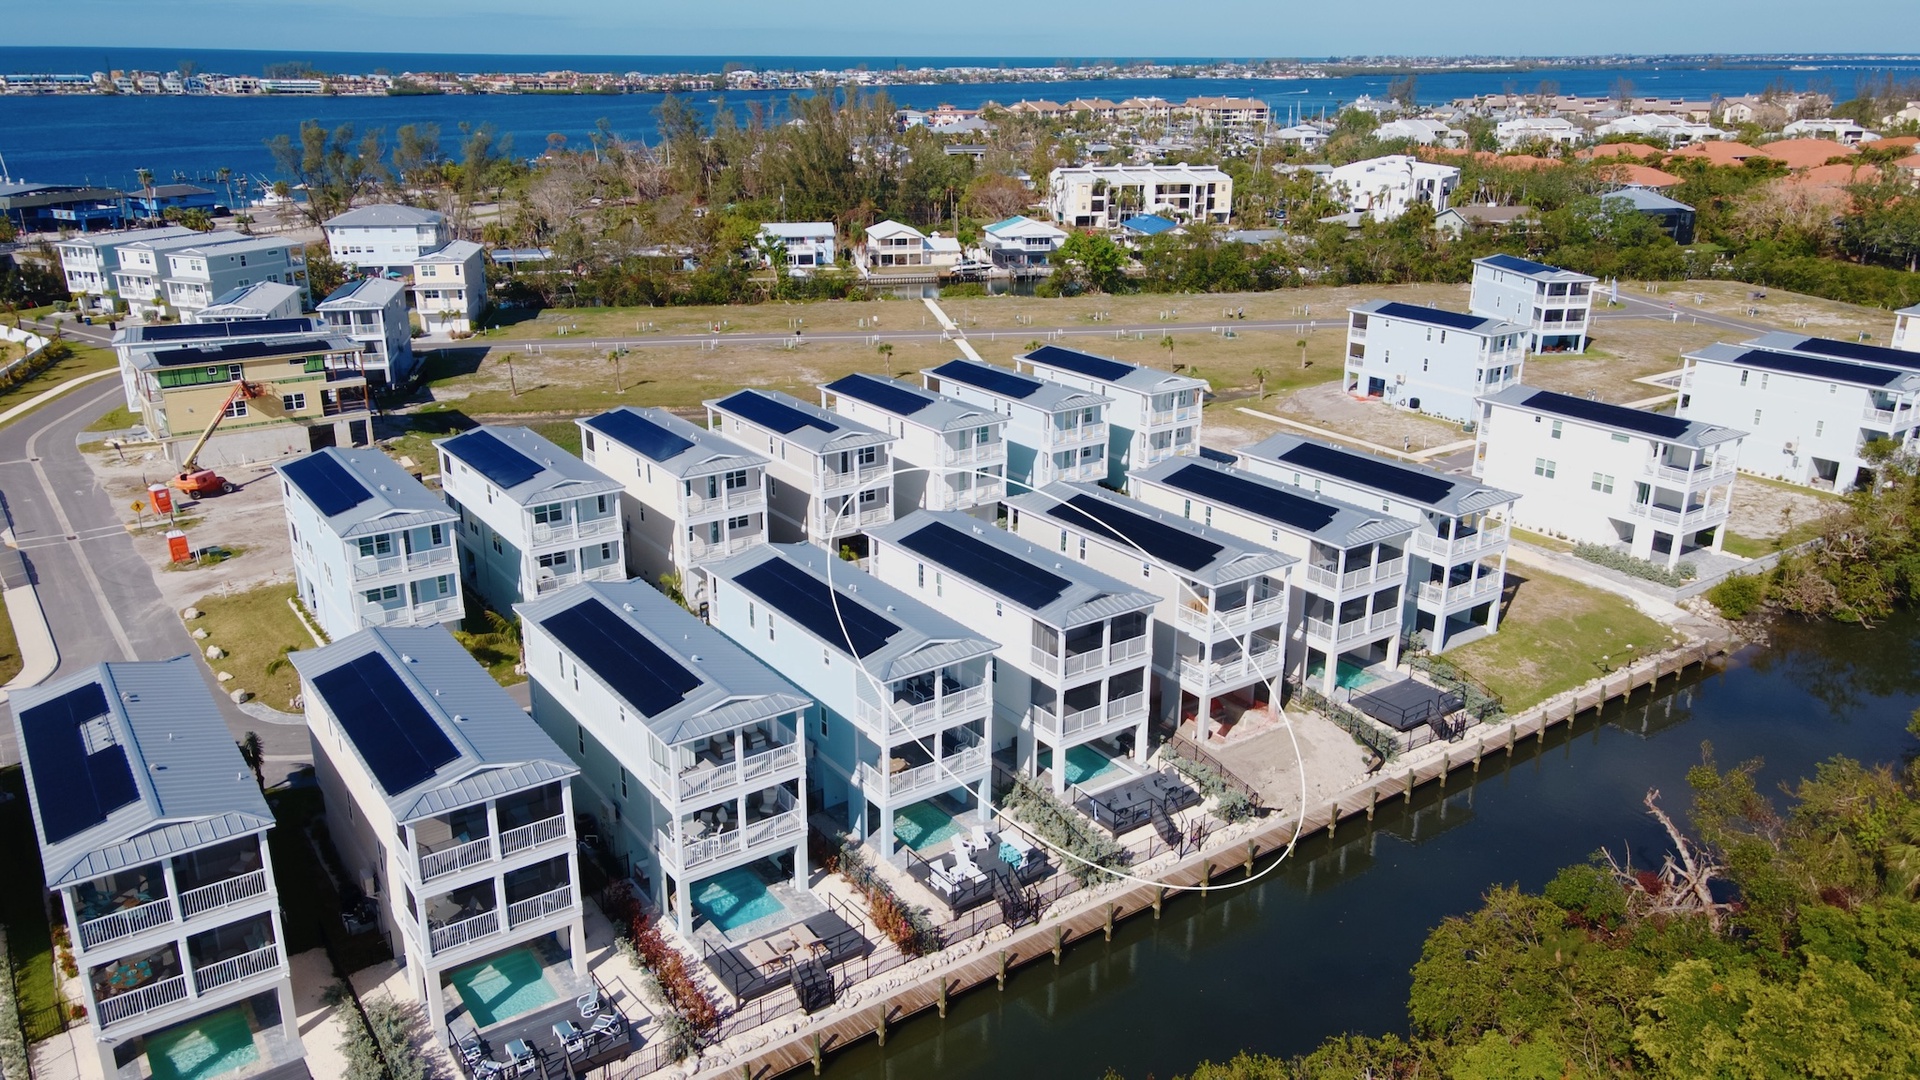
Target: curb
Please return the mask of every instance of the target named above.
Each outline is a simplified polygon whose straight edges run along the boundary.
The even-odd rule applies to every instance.
[[[0,689],[0,705],[10,700],[10,692],[35,686],[49,678],[59,666],[59,653],[34,586],[29,584],[3,591],[8,616],[12,622],[23,664],[22,672]],[[11,527],[0,531],[0,541],[10,548],[15,546]]]

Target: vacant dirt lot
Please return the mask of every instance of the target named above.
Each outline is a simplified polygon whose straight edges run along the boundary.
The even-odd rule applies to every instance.
[[[1751,539],[1769,540],[1808,525],[1836,506],[1839,501],[1831,496],[1743,477],[1735,486],[1733,502],[1729,514],[1728,527],[1732,532]]]
[[[1851,338],[1861,333],[1869,334],[1871,343],[1886,345],[1894,325],[1891,313],[1880,309],[1851,305],[1790,292],[1725,281],[1690,281],[1654,284],[1656,292],[1648,293],[1642,284],[1621,283],[1622,294],[1662,303],[1673,302],[1682,313],[1692,309],[1741,318],[1754,318],[1782,329],[1799,329],[1818,336]],[[1765,292],[1763,297],[1751,296],[1756,292]]]
[[[1268,400],[1261,410],[1314,425],[1333,434],[1395,450],[1421,450],[1470,438],[1459,425],[1373,401],[1358,401],[1333,383],[1298,390]]]

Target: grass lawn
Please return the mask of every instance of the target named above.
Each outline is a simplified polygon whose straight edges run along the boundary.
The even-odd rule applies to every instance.
[[[52,364],[32,378],[4,390],[0,390],[0,410],[10,409],[72,378],[114,368],[118,361],[112,349],[80,345],[69,342],[73,351],[72,356]]]
[[[1722,542],[1723,549],[1728,553],[1751,559],[1762,557],[1809,540],[1820,534],[1823,523],[1817,520],[1799,522],[1783,535],[1775,538],[1752,538],[1727,530]]]
[[[108,432],[126,429],[139,422],[139,418],[123,405],[116,407],[88,426],[84,430],[92,432]]]
[[[561,448],[576,456],[582,455],[582,434],[577,424],[570,420],[536,422],[528,426],[532,430],[551,441]]]
[[[1508,572],[1513,599],[1503,613],[1498,633],[1447,652],[1447,658],[1502,697],[1506,711],[1517,712],[1561,692],[1567,691],[1627,662],[1631,656],[1648,654],[1666,645],[1672,636],[1669,628],[1638,612],[1626,599],[1529,567]]]
[[[0,601],[0,686],[10,681],[20,673],[23,664],[9,611],[5,608],[4,601]]]
[[[210,636],[198,645],[218,645],[229,654],[226,658],[209,662],[216,672],[229,672],[234,676],[223,688],[249,690],[264,704],[284,711],[299,692],[297,674],[284,657],[290,651],[315,648],[315,644],[286,602],[296,593],[291,583],[269,585],[230,595],[205,597],[194,604],[205,613],[190,629],[206,629]]]
[[[0,768],[0,786],[15,797],[0,808],[0,846],[13,853],[10,869],[12,884],[0,890],[0,921],[6,925],[19,1011],[27,1040],[33,1042],[48,1038],[64,1029],[60,1014],[60,1000],[54,972],[53,949],[44,901],[42,869],[21,767]]]
[[[1567,552],[1573,551],[1575,546],[1572,542],[1517,527],[1511,527],[1511,533],[1514,539],[1519,540],[1554,551]]]

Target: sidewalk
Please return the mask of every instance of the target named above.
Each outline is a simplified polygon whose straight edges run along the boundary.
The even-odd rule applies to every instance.
[[[18,416],[83,384],[119,373],[118,367],[113,367],[87,374],[70,379],[47,390],[22,403],[0,413],[0,426],[9,422]]]
[[[1667,625],[1676,625],[1691,618],[1691,614],[1674,604],[1617,581],[1605,574],[1589,569],[1589,565],[1569,554],[1549,553],[1516,541],[1509,546],[1507,555],[1510,562],[1555,574],[1626,599],[1644,614]]]
[[[950,340],[967,358],[980,363],[987,363],[966,339],[963,331],[939,306],[934,298],[924,297],[923,302],[942,328],[946,335],[951,335]]]
[[[23,665],[20,673],[0,690],[0,704],[5,704],[13,690],[30,688],[47,679],[58,668],[59,654],[34,587],[28,575],[22,572],[16,584],[11,578],[2,593],[8,616],[12,622]],[[10,549],[15,547],[12,529],[0,530],[0,542]]]

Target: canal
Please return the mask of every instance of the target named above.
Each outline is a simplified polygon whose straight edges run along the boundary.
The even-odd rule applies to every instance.
[[[1329,841],[1322,834],[1253,886],[1170,901],[1160,921],[1145,916],[1121,925],[1110,944],[1095,939],[1071,948],[1059,966],[1040,964],[1013,974],[1004,993],[988,987],[953,1002],[944,1021],[930,1012],[893,1029],[884,1049],[869,1039],[828,1060],[826,1074],[840,1080],[1001,1078],[1013,1076],[1100,1077],[1111,1067],[1130,1079],[1177,1076],[1202,1059],[1224,1060],[1242,1049],[1281,1055],[1305,1052],[1333,1034],[1404,1032],[1412,968],[1428,930],[1444,918],[1473,909],[1488,886],[1507,882],[1538,890],[1561,866],[1582,861],[1601,846],[1631,847],[1636,863],[1657,866],[1665,841],[1640,804],[1647,788],[1659,788],[1666,808],[1682,812],[1691,805],[1685,775],[1709,742],[1720,766],[1762,758],[1761,789],[1774,791],[1836,754],[1874,763],[1897,761],[1917,745],[1905,727],[1920,698],[1915,652],[1920,621],[1908,616],[1874,630],[1793,624],[1777,628],[1770,645],[1745,649],[1722,670],[1688,678],[1551,731],[1543,744],[1529,739],[1512,757],[1489,757],[1474,783],[1466,772],[1382,808],[1373,823],[1352,819]]]

